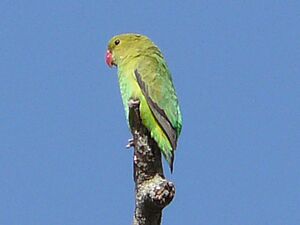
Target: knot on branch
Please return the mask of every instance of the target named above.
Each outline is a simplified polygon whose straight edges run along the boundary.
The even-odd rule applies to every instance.
[[[172,200],[175,194],[175,187],[173,183],[171,182],[166,181],[165,179],[161,179],[161,177],[157,176],[156,175],[150,183],[145,184],[144,189],[144,190],[147,194],[147,196],[145,196],[145,203],[146,207],[153,208],[158,208],[162,209],[169,204]]]

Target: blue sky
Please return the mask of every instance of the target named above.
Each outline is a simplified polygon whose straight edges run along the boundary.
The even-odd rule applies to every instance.
[[[176,155],[174,174],[165,173],[176,185],[176,197],[170,206],[164,210],[164,224],[254,225],[297,225],[300,220],[300,130],[300,47],[300,5],[299,1],[174,1],[170,3],[154,0],[150,2],[131,1],[126,3],[122,1],[11,1],[1,0],[0,6],[0,225],[58,225],[131,224],[134,206],[134,185],[132,177],[132,152],[124,148],[130,133],[126,124],[117,81],[117,69],[109,69],[103,60],[108,40],[117,33],[134,32],[146,34],[161,48],[169,64],[181,105],[184,121],[183,130]]]

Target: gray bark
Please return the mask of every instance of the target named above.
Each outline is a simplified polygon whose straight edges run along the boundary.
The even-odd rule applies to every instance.
[[[145,128],[141,122],[139,107],[139,102],[131,100],[129,104],[129,120],[133,137],[134,151],[134,160],[133,158],[135,189],[136,196],[135,203],[135,210],[134,214],[133,225],[160,225],[162,218],[162,211],[172,200],[175,194],[175,187],[173,183],[165,179],[161,159],[161,152],[156,143],[150,136],[149,131]]]

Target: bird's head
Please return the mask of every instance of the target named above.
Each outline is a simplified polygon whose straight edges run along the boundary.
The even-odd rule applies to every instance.
[[[147,37],[143,35],[130,33],[128,34],[122,34],[114,36],[109,42],[108,47],[106,54],[106,63],[107,63],[109,67],[116,66],[118,66],[127,60],[138,56],[151,46],[155,47],[155,46],[151,40]]]

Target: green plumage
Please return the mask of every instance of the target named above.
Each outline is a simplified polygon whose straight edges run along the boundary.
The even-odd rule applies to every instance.
[[[166,63],[158,47],[149,39],[145,36],[136,34],[124,34],[113,37],[109,43],[108,49],[112,54],[113,58],[113,62],[118,68],[118,74],[119,82],[122,98],[124,104],[127,121],[129,112],[128,103],[129,99],[138,99],[140,102],[140,110],[142,122],[148,129],[151,135],[157,143],[172,170],[174,157],[174,152],[176,148],[178,137],[181,131],[182,125],[182,120],[177,98],[170,73]]]

